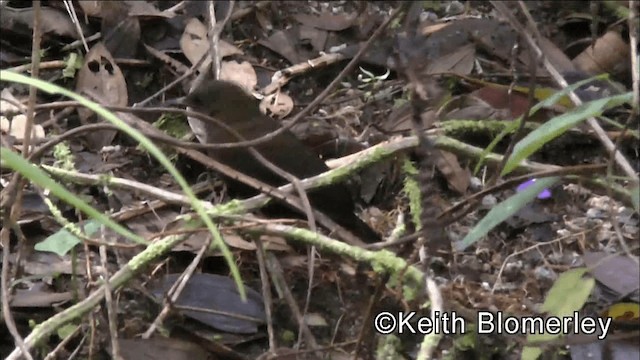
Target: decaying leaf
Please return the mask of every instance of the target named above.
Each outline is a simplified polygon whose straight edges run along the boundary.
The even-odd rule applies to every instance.
[[[461,75],[466,75],[470,74],[474,66],[475,54],[475,46],[472,44],[468,44],[458,48],[454,51],[444,55],[430,62],[427,67],[427,74],[455,73]]]
[[[449,152],[438,150],[439,154],[437,157],[436,165],[438,169],[446,178],[450,188],[460,194],[464,194],[469,186],[470,182],[470,174],[468,170],[461,167],[455,155]]]
[[[58,35],[70,37],[75,39],[79,38],[76,28],[71,21],[68,15],[56,9],[48,7],[41,7],[40,26],[41,30],[44,34],[53,33]],[[19,9],[3,6],[0,12],[0,28],[8,30],[16,30],[16,25],[20,25],[25,26],[32,30],[33,28],[33,19],[34,15],[33,8],[25,8]]]
[[[280,30],[275,32],[267,38],[258,41],[259,44],[268,48],[283,57],[292,64],[296,64],[302,61],[302,56],[299,55],[294,45],[298,40],[296,32],[292,29]]]
[[[104,2],[102,6],[102,13],[101,30],[103,42],[105,46],[114,57],[119,58],[134,58],[141,35],[141,30],[140,23],[138,18],[129,14],[129,10],[127,6],[120,2]]]
[[[261,102],[260,105],[260,110],[264,113],[268,115],[272,115],[280,119],[286,117],[293,109],[294,104],[292,98],[286,94],[279,92],[266,96]]]
[[[188,21],[183,34],[180,40],[180,46],[185,56],[193,64],[197,63],[201,58],[201,57],[209,52],[209,41],[207,37],[207,29],[205,25],[196,18],[193,18]],[[223,40],[219,40],[219,49],[221,59],[232,55],[242,54],[243,52],[231,44]],[[209,55],[200,68],[201,69],[206,69],[209,65],[211,60]]]
[[[122,72],[105,46],[100,42],[95,45],[86,56],[84,65],[79,72],[76,87],[76,92],[90,95],[94,95],[100,98],[99,100],[109,105],[126,106],[128,102],[128,96],[126,82]],[[87,145],[93,150],[98,150],[111,143],[117,132],[113,130],[101,130],[86,135]],[[90,123],[95,114],[87,109],[79,108],[78,112],[81,122],[84,124]]]
[[[261,294],[245,285],[247,300],[242,302],[235,283],[230,277],[213,274],[200,273],[192,275],[183,290],[178,299],[174,304],[178,307],[189,307],[179,311],[184,315],[197,320],[209,326],[229,333],[246,334],[255,333],[261,323],[265,323],[265,313]],[[175,282],[181,274],[167,274],[162,280],[152,291],[157,298],[162,298]]]

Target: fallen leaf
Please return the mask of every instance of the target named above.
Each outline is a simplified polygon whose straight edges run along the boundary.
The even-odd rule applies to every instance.
[[[212,327],[226,332],[242,334],[256,333],[259,324],[264,323],[266,318],[261,294],[250,288],[245,286],[247,301],[242,301],[238,292],[235,281],[226,276],[211,274],[199,273],[192,276],[187,283],[178,299],[174,304],[177,308],[184,306],[190,309],[179,310],[183,315],[197,320]],[[181,274],[171,274],[164,276],[159,285],[154,287],[152,293],[160,300],[176,281]],[[205,311],[196,310],[201,309]]]
[[[207,37],[207,29],[205,25],[196,18],[192,18],[187,23],[180,41],[180,47],[187,59],[193,64],[197,63],[202,57],[209,52],[210,43]],[[221,39],[218,44],[221,59],[233,55],[240,55],[244,53],[233,45]],[[207,58],[200,67],[201,70],[207,68],[211,62],[211,58],[207,54]]]
[[[294,103],[292,98],[286,94],[279,92],[266,96],[260,103],[260,110],[264,113],[268,115],[272,115],[280,120],[290,114],[293,109]]]
[[[236,83],[247,91],[253,90],[257,84],[257,75],[252,65],[246,61],[239,63],[236,61],[227,61],[221,63],[220,80],[224,80]]]
[[[80,38],[75,26],[71,21],[70,18],[66,13],[50,7],[41,7],[40,26],[41,31],[45,34],[51,33],[76,39]],[[3,5],[0,14],[0,28],[8,30],[16,30],[16,24],[27,26],[31,31],[33,28],[34,17],[33,8],[22,8],[20,9],[8,7]]]
[[[460,194],[464,194],[469,186],[471,175],[468,169],[463,169],[460,165],[455,155],[449,152],[438,150],[440,156],[436,156],[436,165],[438,169],[446,178],[450,188]]]
[[[80,70],[78,74],[78,80],[76,86],[76,92],[81,93],[95,94],[100,97],[107,105],[126,106],[128,102],[128,95],[126,83],[124,76],[122,72],[105,46],[100,42],[95,45],[86,56],[84,65]],[[87,144],[90,149],[94,150],[98,150],[105,146],[110,145],[117,132],[114,130],[100,130],[86,135]],[[92,123],[91,119],[95,117],[92,111],[84,108],[78,108],[78,112],[80,119],[83,124]]]

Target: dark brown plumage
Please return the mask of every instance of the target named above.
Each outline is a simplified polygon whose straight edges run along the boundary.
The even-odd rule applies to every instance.
[[[256,100],[235,84],[223,81],[207,81],[192,91],[183,102],[194,110],[216,118],[231,127],[245,139],[253,139],[274,131],[280,127],[277,122],[261,113]],[[328,170],[324,162],[289,131],[285,131],[268,142],[255,146],[256,150],[275,165],[301,179],[312,177]],[[374,242],[379,240],[379,235],[354,214],[354,204],[347,188],[340,183],[309,192],[309,198],[312,206],[327,215],[336,222],[352,232],[366,242]],[[212,149],[208,154],[217,160],[237,170],[272,186],[281,186],[288,182],[257,161],[245,148]],[[218,126],[195,119],[189,119],[190,123],[200,141],[208,143],[224,143],[237,141],[236,137]],[[246,197],[257,194],[257,190],[227,178],[230,191],[237,196]],[[197,131],[203,128],[207,131]]]

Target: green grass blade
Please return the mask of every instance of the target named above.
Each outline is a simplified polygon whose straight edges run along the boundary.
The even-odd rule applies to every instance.
[[[463,240],[456,245],[457,250],[462,251],[479,240],[495,227],[511,216],[535,198],[543,190],[549,187],[559,180],[558,176],[546,178],[538,179],[531,185],[524,190],[515,194],[491,209],[479,223],[467,234]]]
[[[506,164],[501,174],[503,176],[511,172],[525,159],[538,150],[547,143],[588,118],[600,115],[604,111],[608,109],[631,101],[633,93],[629,93],[596,100],[586,103],[552,119],[530,133],[517,143],[515,147],[512,155]]]

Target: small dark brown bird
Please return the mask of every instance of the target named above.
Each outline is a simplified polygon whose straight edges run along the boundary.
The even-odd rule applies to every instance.
[[[214,117],[228,125],[246,140],[254,139],[281,128],[277,122],[260,112],[257,100],[236,85],[230,82],[209,80],[190,92],[183,102],[195,111]],[[301,179],[308,178],[329,170],[323,161],[288,130],[269,141],[254,147],[261,155],[283,170]],[[380,241],[379,235],[355,215],[353,201],[347,188],[341,184],[335,184],[309,192],[309,199],[312,206],[327,215],[334,221],[353,233],[367,243]],[[224,164],[274,187],[285,185],[287,181],[265,167],[245,148],[211,149],[209,155]],[[201,143],[219,143],[238,142],[237,138],[219,126],[199,120],[190,118],[189,122]],[[230,192],[241,197],[248,197],[258,194],[257,190],[231,179],[226,179]]]

